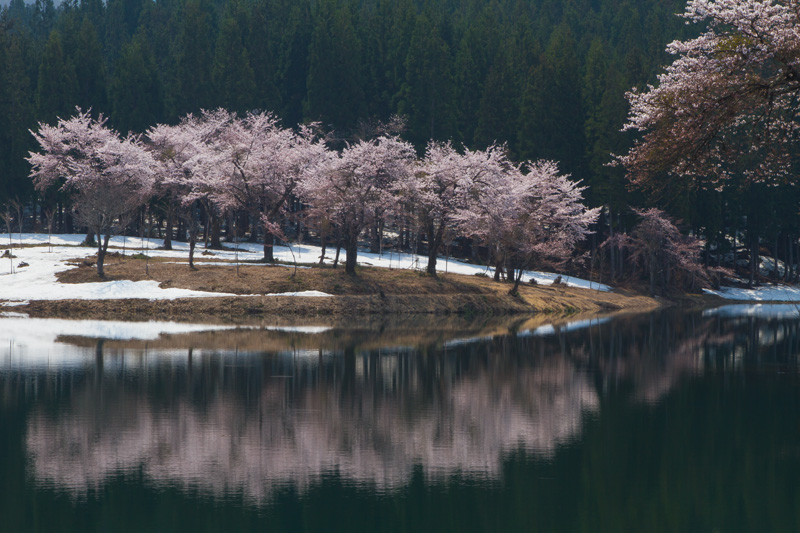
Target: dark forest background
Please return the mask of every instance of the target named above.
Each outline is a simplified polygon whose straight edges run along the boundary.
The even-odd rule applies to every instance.
[[[673,14],[682,10],[685,2],[670,0],[166,0],[80,0],[53,5],[52,0],[37,0],[33,5],[14,0],[0,14],[0,202],[13,197],[26,202],[34,197],[25,156],[35,147],[28,129],[72,114],[76,105],[104,113],[119,132],[142,132],[158,122],[173,123],[186,113],[220,106],[241,112],[258,109],[275,111],[287,126],[318,120],[345,139],[358,137],[369,122],[400,114],[408,118],[406,137],[421,150],[429,139],[449,140],[477,149],[496,141],[507,143],[512,156],[518,160],[545,158],[558,160],[562,169],[591,187],[586,192],[590,205],[607,205],[618,212],[640,201],[627,190],[622,169],[607,167],[611,152],[624,153],[632,140],[619,131],[628,112],[624,92],[651,81],[670,58],[664,53],[665,44],[694,30]]]

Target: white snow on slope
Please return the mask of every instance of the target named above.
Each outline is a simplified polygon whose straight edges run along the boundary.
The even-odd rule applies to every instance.
[[[744,301],[769,301],[800,302],[800,287],[783,285],[771,285],[752,289],[740,288],[724,287],[718,290],[704,289],[707,294],[712,294],[726,299]]]
[[[32,248],[13,248],[14,259],[0,258],[0,300],[118,299],[141,298],[154,300],[196,297],[235,296],[227,293],[215,293],[171,288],[162,290],[155,281],[114,281],[79,284],[59,284],[56,279],[56,273],[71,268],[65,260],[92,256],[96,248],[79,246],[85,235],[56,235],[15,233],[11,235],[12,244],[38,244],[43,246]],[[188,259],[188,243],[173,242],[173,250],[158,250],[164,240],[117,236],[112,238],[109,252],[144,253],[150,257]],[[226,249],[204,251],[199,247],[194,257],[206,261],[211,258],[216,261],[257,261],[262,257],[263,247],[260,243],[241,243],[234,245],[226,242]],[[425,267],[427,257],[405,253],[390,253],[378,254],[359,252],[359,264],[388,268],[421,269]],[[275,246],[274,253],[277,260],[285,262],[317,263],[321,253],[321,247],[307,245]],[[480,274],[493,275],[492,269],[459,261],[442,259],[438,263],[439,271],[469,275]],[[564,277],[563,282],[569,286],[606,291],[611,289],[605,285],[576,278]],[[551,284],[558,274],[538,272],[526,272],[522,279],[525,283],[534,278],[540,284]],[[330,296],[323,293],[306,293],[288,293],[280,295],[299,296]],[[335,250],[329,250],[324,260],[329,264],[333,262]],[[9,234],[0,234],[0,244],[9,243]],[[108,257],[107,265],[117,261],[117,257]],[[19,267],[22,261],[30,266]]]

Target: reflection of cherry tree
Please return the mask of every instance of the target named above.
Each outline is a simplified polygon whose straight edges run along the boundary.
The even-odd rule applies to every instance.
[[[522,447],[545,458],[551,456],[559,445],[577,436],[585,413],[597,410],[598,398],[590,381],[567,361],[554,359],[542,365],[519,369],[483,367],[467,374],[430,398],[408,384],[391,396],[373,380],[346,393],[340,385],[320,383],[293,397],[283,381],[261,388],[258,402],[244,410],[234,394],[220,394],[201,407],[181,398],[167,409],[152,404],[147,396],[129,391],[104,395],[103,411],[96,413],[90,388],[75,397],[70,408],[56,418],[43,411],[31,417],[26,434],[35,477],[79,495],[100,486],[110,475],[140,469],[153,483],[185,486],[219,495],[238,490],[257,503],[266,500],[277,486],[290,484],[303,491],[328,472],[337,472],[352,481],[394,489],[409,483],[415,465],[421,465],[427,478],[442,479],[457,474],[498,479],[504,456]],[[392,373],[397,356],[383,356],[382,371]],[[409,396],[422,408],[408,414]]]

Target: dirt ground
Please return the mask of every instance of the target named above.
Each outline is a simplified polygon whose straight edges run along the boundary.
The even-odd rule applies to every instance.
[[[243,296],[150,301],[142,299],[95,301],[68,300],[60,301],[34,301],[15,310],[39,317],[54,316],[77,318],[203,320],[242,322],[248,319],[318,317],[363,317],[381,315],[433,315],[488,316],[545,313],[552,315],[591,315],[652,310],[664,303],[657,299],[618,291],[604,292],[558,286],[522,285],[519,297],[508,295],[510,284],[496,282],[485,277],[444,274],[435,277],[415,271],[359,267],[356,276],[347,275],[342,268],[319,267],[295,269],[291,266],[259,264],[202,265],[191,270],[186,263],[178,264],[171,260],[147,260],[110,254],[105,264],[106,280],[157,280],[161,286],[238,294]],[[76,260],[78,267],[59,274],[61,283],[81,283],[101,281],[90,261]],[[321,298],[307,297],[273,296],[268,294],[319,290],[334,296]]]

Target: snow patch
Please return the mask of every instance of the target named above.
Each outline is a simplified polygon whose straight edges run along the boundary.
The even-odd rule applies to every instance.
[[[742,288],[724,287],[718,290],[704,289],[704,293],[715,295],[725,299],[744,301],[773,301],[800,302],[800,287],[784,285],[766,286],[752,289]]]
[[[329,297],[334,296],[320,291],[310,290],[308,291],[291,292],[279,293],[270,293],[264,296],[281,296],[304,297]]]

